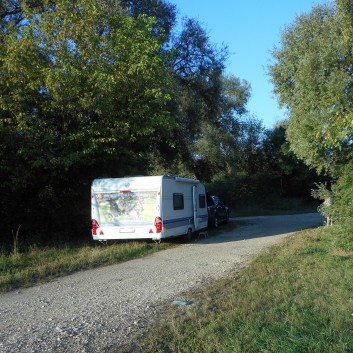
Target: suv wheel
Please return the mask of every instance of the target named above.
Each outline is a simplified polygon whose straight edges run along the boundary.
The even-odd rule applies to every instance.
[[[218,216],[216,214],[213,225],[215,227],[213,228],[218,228],[219,224]]]

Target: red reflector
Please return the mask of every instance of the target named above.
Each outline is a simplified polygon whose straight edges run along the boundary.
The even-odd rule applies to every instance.
[[[161,217],[156,217],[155,220],[156,233],[161,233],[162,231],[162,221]]]
[[[92,219],[92,228],[91,226],[92,231],[92,235],[97,235],[97,230],[99,227],[99,225],[97,221],[98,220]]]
[[[150,234],[154,232],[153,231],[151,228],[149,231]]]
[[[120,193],[131,193],[131,190],[120,190]]]
[[[104,232],[102,231],[100,231],[100,235],[104,235]]]

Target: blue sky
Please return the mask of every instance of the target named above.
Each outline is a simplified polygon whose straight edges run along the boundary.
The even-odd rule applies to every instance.
[[[274,46],[280,44],[281,34],[286,25],[293,24],[297,15],[309,12],[316,4],[329,3],[325,0],[219,0],[169,0],[169,2],[175,4],[177,8],[179,21],[183,17],[196,18],[209,35],[211,42],[219,47],[223,44],[228,46],[230,54],[227,64],[226,73],[234,75],[249,82],[252,88],[251,97],[247,106],[251,114],[262,121],[265,126],[269,128],[273,127],[275,123],[285,118],[285,112],[278,109],[277,98],[272,94],[273,87],[267,74],[267,67],[271,62],[271,56],[270,52]]]

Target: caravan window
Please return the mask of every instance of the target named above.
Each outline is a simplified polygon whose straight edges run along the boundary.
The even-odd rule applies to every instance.
[[[183,210],[184,208],[184,198],[183,194],[178,194],[174,193],[173,196],[173,206],[174,210]]]
[[[206,199],[205,195],[199,195],[199,208],[205,208],[206,206]]]

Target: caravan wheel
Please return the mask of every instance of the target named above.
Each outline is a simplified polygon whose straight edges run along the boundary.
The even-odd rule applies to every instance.
[[[186,239],[187,241],[191,241],[192,239],[192,230],[193,229],[189,228],[186,234]]]

